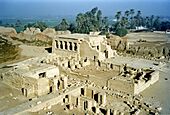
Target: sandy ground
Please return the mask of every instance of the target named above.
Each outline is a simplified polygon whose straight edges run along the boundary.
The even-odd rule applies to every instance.
[[[51,112],[55,115],[75,115],[73,114],[78,115],[84,115],[84,111],[83,113],[80,109],[76,108],[71,109],[73,110],[68,110],[65,104],[64,105],[58,104],[56,105],[51,107],[51,109],[49,109],[37,112],[33,113],[30,113],[30,115],[35,115],[33,114],[38,115],[36,114],[41,115],[45,115],[49,112]]]
[[[26,97],[21,95],[21,92],[15,89],[14,89],[0,81],[0,111],[2,111],[8,108],[13,107],[17,105],[22,103],[28,99]]]
[[[162,63],[158,66],[157,66],[153,64],[157,64],[159,63],[151,60],[150,60],[139,58],[126,57],[118,56],[119,57],[112,58],[105,60],[105,61],[109,63],[109,62],[117,65],[123,64],[121,65],[126,64],[131,67],[133,67],[139,69],[143,68],[146,69],[151,68],[160,70],[158,69],[163,66],[165,65]]]
[[[128,41],[131,42],[138,41],[140,39],[152,42],[158,41],[162,42],[160,41],[166,41],[170,40],[170,38],[169,40],[170,36],[169,35],[164,33],[162,34],[150,32],[141,32],[139,33],[130,33],[126,36],[128,37]]]
[[[162,107],[161,115],[170,115],[170,63],[169,63],[164,67],[163,66],[162,71],[160,71],[160,79],[157,83],[150,87],[146,90],[142,92],[143,95],[148,102],[153,103],[154,101],[154,104],[159,105]],[[167,79],[167,80],[165,79],[166,77]]]
[[[18,46],[22,49],[21,54],[22,56],[33,57],[42,57],[47,55],[48,53],[45,49],[45,47],[32,46],[24,45],[22,45]]]

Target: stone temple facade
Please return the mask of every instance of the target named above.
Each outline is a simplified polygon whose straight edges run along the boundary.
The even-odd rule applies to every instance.
[[[53,44],[52,48],[53,52],[54,53],[59,56],[63,57],[74,58],[77,60],[84,59],[90,59],[95,60],[93,59],[103,60],[107,58],[110,58],[116,56],[116,51],[112,50],[110,46],[108,44],[107,46],[106,37],[104,36],[97,36],[82,34],[72,34],[68,35],[62,35],[56,36],[54,40],[53,39]]]

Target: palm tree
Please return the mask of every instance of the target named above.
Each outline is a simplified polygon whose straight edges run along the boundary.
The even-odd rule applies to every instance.
[[[103,17],[102,22],[102,29],[101,27],[102,31],[107,32],[109,31],[109,26],[108,17]]]
[[[141,26],[141,19],[142,21],[141,16],[141,12],[142,11],[138,10],[136,16],[136,26]]]
[[[128,18],[130,14],[130,11],[126,10],[124,16]]]
[[[149,18],[148,15],[145,19],[147,29],[148,28],[150,28]]]
[[[127,18],[123,16],[120,23],[121,23],[121,27],[123,28],[127,27],[128,22]]]
[[[156,30],[160,30],[160,25],[161,21],[160,23],[160,17],[158,15],[154,21],[153,26]]]
[[[118,20],[116,21],[120,21],[121,17],[121,11],[118,11],[115,16],[115,18]]]
[[[129,19],[130,11],[126,10],[124,15],[126,23],[125,22],[126,29],[129,25]]]
[[[137,16],[141,16],[141,11],[139,9],[137,12]]]
[[[97,28],[99,31],[102,25],[102,14],[101,10],[98,10],[96,17],[97,19]]]
[[[130,9],[129,15],[130,14],[132,18],[135,12],[134,11],[134,10],[135,9]]]
[[[61,23],[58,25],[58,29],[64,31],[65,31],[69,28],[69,24],[67,23],[66,19],[62,19]]]
[[[150,29],[154,28],[153,27],[154,19],[154,15],[151,15],[150,20]]]
[[[97,12],[98,10],[98,7],[96,7],[91,10],[91,11],[94,16]]]
[[[83,22],[84,18],[84,14],[80,13],[79,13],[76,18],[76,31],[81,33],[82,29]]]
[[[115,16],[115,17],[117,21],[115,25],[115,30],[116,30],[121,27],[121,11],[118,11]]]
[[[134,13],[135,13],[134,9],[130,9],[129,15],[130,14],[131,15],[130,20],[130,27],[131,29],[134,28]]]

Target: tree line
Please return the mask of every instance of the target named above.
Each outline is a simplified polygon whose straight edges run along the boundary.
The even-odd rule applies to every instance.
[[[170,29],[170,22],[168,21],[161,21],[160,17],[152,15],[150,16],[142,16],[142,12],[140,10],[138,11],[133,10],[135,9],[126,10],[125,12],[119,11],[114,15],[111,22],[109,21],[108,17],[102,15],[102,11],[96,7],[89,11],[82,13],[77,14],[76,18],[74,22],[75,23],[67,23],[69,22],[65,19],[62,19],[60,23],[54,27],[57,31],[64,31],[69,30],[73,33],[85,33],[87,34],[92,31],[101,31],[101,34],[106,34],[109,32],[111,32],[117,35],[122,36],[126,35],[128,30],[131,30],[141,26],[147,28],[148,31],[165,31],[168,29]],[[48,25],[44,22],[39,22],[41,21],[33,23],[30,24],[30,23],[24,26],[24,29],[28,27],[38,27],[42,31],[48,27]],[[22,24],[21,23],[18,19],[15,25],[12,26],[16,27],[18,27]],[[1,25],[2,23],[2,22],[0,23]]]
[[[102,14],[102,13],[103,12],[96,7],[89,11],[88,11],[84,13],[79,13],[76,17],[75,23],[73,23],[69,24],[66,19],[62,19],[61,23],[54,28],[57,30],[63,30],[61,31],[69,30],[73,33],[77,32],[78,33],[88,33],[92,31],[101,31],[102,34],[106,34],[108,32],[112,32],[120,36],[123,36],[127,34],[127,30],[136,29],[136,27],[140,27],[141,26],[147,28],[148,31],[165,31],[168,29],[170,29],[170,22],[168,21],[161,21],[160,17],[158,16],[150,15],[152,16],[142,16],[142,12],[140,10],[138,11],[133,10],[135,9],[126,10],[125,12],[119,11],[114,15],[113,19],[112,23],[109,23],[108,17],[104,17]]]

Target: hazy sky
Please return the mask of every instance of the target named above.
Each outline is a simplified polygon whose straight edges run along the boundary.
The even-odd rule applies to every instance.
[[[75,15],[79,13],[80,12],[84,12],[92,9],[92,8],[97,6],[98,8],[102,10],[103,15],[110,16],[114,16],[117,11],[124,11],[132,8],[136,10],[141,10],[143,15],[152,15],[166,16],[170,16],[170,0],[0,0],[0,17],[33,17],[44,16],[49,17],[47,16],[68,15]]]

